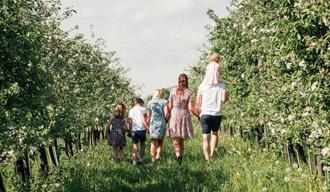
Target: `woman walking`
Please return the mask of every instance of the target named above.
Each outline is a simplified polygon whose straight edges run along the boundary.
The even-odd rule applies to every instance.
[[[113,147],[114,151],[114,160],[119,161],[121,161],[121,156],[123,148],[126,144],[125,131],[126,127],[125,118],[124,120],[125,110],[126,108],[124,104],[121,103],[117,105],[114,113],[111,117],[106,127],[106,130],[109,130],[111,125],[111,128],[108,139],[108,144]]]
[[[169,122],[169,126],[168,133],[172,140],[176,158],[176,159],[180,165],[183,157],[184,149],[184,139],[192,138],[194,134],[192,124],[191,118],[189,110],[196,116],[199,115],[194,106],[194,96],[192,91],[188,87],[188,78],[186,74],[180,74],[178,80],[178,86],[171,91],[168,105],[167,109],[171,114]]]
[[[148,107],[149,111],[148,116],[150,120],[149,125],[150,130],[151,146],[151,160],[154,164],[155,160],[160,160],[162,151],[163,144],[163,140],[165,132],[166,125],[165,116],[164,112],[166,107],[167,102],[163,97],[163,92],[159,89],[154,92],[152,100],[151,99],[148,103]]]

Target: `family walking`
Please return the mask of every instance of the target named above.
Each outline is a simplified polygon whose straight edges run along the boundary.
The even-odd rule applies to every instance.
[[[127,122],[124,118],[126,107],[123,103],[118,104],[106,127],[109,131],[108,144],[114,148],[114,160],[119,161],[122,159],[122,150],[126,143],[125,130],[131,131],[131,136],[133,145],[132,154],[132,164],[136,165],[143,162],[145,153],[146,134],[150,134],[150,154],[152,163],[162,158],[163,142],[167,129],[167,134],[172,140],[173,147],[176,161],[181,164],[183,160],[184,150],[184,140],[194,137],[194,131],[191,118],[191,113],[199,119],[202,128],[203,142],[203,151],[205,160],[209,161],[214,154],[218,141],[218,133],[222,119],[221,110],[222,103],[225,103],[228,99],[228,95],[225,84],[221,80],[221,74],[219,62],[220,58],[218,54],[213,53],[210,57],[203,80],[198,89],[197,95],[195,99],[193,91],[189,89],[188,78],[186,74],[180,74],[178,78],[178,84],[175,88],[171,90],[168,101],[164,99],[164,94],[162,90],[156,90],[152,98],[147,104],[145,109],[144,102],[141,98],[134,98],[134,105],[129,111],[129,118]]]

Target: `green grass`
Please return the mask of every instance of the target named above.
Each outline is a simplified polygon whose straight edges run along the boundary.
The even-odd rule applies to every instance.
[[[131,146],[130,141],[124,149],[123,161],[118,163],[111,160],[113,156],[112,151],[104,142],[99,143],[95,148],[86,148],[85,152],[76,153],[72,159],[68,160],[63,155],[60,168],[53,171],[52,176],[47,180],[35,179],[33,186],[34,191],[76,191],[80,192],[95,191],[99,192],[106,191],[229,191],[298,191],[326,191],[326,183],[314,178],[309,172],[307,168],[298,169],[297,167],[278,160],[271,153],[263,152],[255,149],[247,143],[235,137],[231,137],[222,134],[217,152],[217,156],[209,165],[204,161],[202,151],[202,144],[200,132],[198,130],[195,139],[186,141],[186,148],[182,166],[178,165],[175,161],[170,139],[166,137],[164,149],[164,153],[162,161],[154,165],[150,165],[149,144],[146,153],[146,159],[145,163],[136,167],[131,165]],[[284,178],[289,180],[287,183]]]

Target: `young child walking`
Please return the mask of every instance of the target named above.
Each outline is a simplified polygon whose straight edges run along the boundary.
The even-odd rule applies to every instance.
[[[149,133],[149,129],[147,123],[147,111],[143,106],[142,108],[144,101],[140,98],[135,98],[134,101],[134,105],[135,105],[129,112],[129,127],[132,131],[132,137],[133,149],[132,153],[133,159],[133,164],[134,166],[138,164],[138,163],[142,163],[144,158],[145,150],[146,132],[148,131]],[[139,151],[140,155],[140,159],[138,162],[138,154],[137,156],[138,150],[138,145],[140,142],[140,149]]]
[[[108,144],[113,147],[114,151],[114,160],[117,161],[121,161],[122,157],[122,152],[123,148],[126,144],[126,140],[125,133],[126,125],[124,117],[125,115],[125,110],[126,108],[124,104],[120,103],[116,106],[116,107],[115,111],[111,117],[107,125],[106,130],[109,130],[111,125],[111,128],[108,139]]]

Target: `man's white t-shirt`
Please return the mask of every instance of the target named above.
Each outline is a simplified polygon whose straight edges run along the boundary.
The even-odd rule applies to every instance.
[[[220,116],[221,114],[221,108],[222,98],[224,95],[226,91],[226,87],[224,83],[220,83],[217,85],[206,85],[202,84],[199,86],[197,95],[200,96],[202,96],[201,113],[200,115],[207,115]]]
[[[142,119],[143,119],[143,115],[147,112],[145,108],[140,106],[134,106],[129,112],[129,118],[132,118],[132,131],[143,131],[147,129],[144,127]]]

